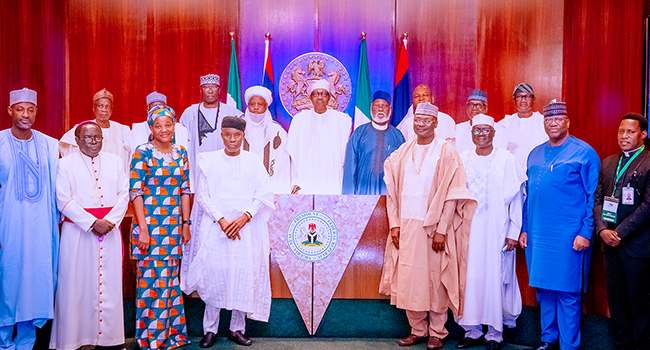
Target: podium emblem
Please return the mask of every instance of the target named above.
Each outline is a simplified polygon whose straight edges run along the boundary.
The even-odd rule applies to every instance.
[[[332,219],[327,215],[321,212],[312,210],[303,212],[294,217],[289,224],[287,230],[287,243],[291,251],[299,258],[303,260],[313,262],[323,260],[333,252],[336,247],[338,238],[338,230]]]

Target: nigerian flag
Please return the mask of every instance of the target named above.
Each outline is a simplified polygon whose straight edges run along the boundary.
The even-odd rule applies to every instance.
[[[358,74],[357,87],[355,105],[354,128],[356,128],[371,121],[371,116],[370,112],[371,106],[371,94],[369,76],[368,60],[367,53],[366,40],[364,36],[361,42],[360,47],[359,69]]]
[[[227,100],[226,104],[232,106],[236,108],[240,111],[242,111],[242,107],[241,88],[239,72],[236,53],[235,46],[234,37],[231,37],[231,56],[229,72],[228,80],[227,95]]]

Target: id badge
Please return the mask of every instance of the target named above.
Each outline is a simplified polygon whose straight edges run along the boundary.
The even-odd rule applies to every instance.
[[[623,187],[622,190],[622,204],[625,205],[633,205],[634,203],[634,189],[635,188],[627,186],[629,187]]]
[[[607,222],[616,223],[617,215],[617,210],[619,202],[618,198],[612,197],[605,197],[604,200],[602,214],[602,220]]]

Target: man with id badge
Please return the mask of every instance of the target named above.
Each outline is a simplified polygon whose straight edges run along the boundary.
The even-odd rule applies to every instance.
[[[650,154],[643,144],[647,136],[648,120],[640,114],[632,113],[623,116],[618,129],[618,143],[622,151],[607,158],[603,161],[596,193],[594,209],[595,231],[603,240],[604,263],[613,336],[618,349],[650,349],[650,224],[650,180],[647,175],[650,170]]]
[[[593,217],[594,193],[597,187],[600,162],[598,155],[587,143],[569,135],[570,122],[565,103],[553,101],[544,108],[544,128],[550,140],[534,148],[529,155],[527,163],[528,180],[525,189],[527,194],[524,204],[522,228],[518,243],[525,249],[530,286],[535,287],[541,313],[542,343],[536,350],[558,349],[577,350],[580,346],[581,297],[586,288],[591,256],[590,241],[593,234]]]

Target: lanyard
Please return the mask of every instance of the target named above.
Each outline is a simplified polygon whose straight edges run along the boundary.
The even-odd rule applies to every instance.
[[[640,149],[635,152],[635,153],[622,169],[620,168],[623,155],[619,158],[618,167],[617,165],[616,175],[613,192],[611,193],[613,198],[616,190],[616,186],[621,177],[625,172],[629,166],[640,153],[644,150],[645,146],[643,145]]]

